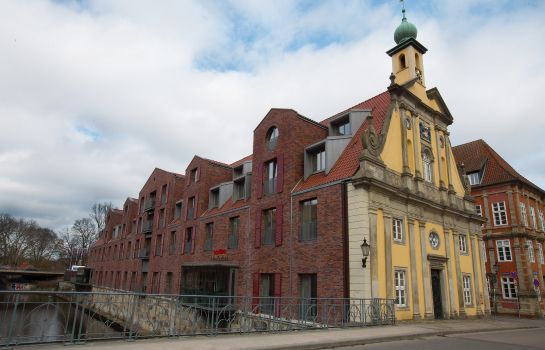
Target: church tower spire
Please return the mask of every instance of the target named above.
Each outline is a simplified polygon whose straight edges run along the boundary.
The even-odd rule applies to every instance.
[[[393,82],[399,85],[417,83],[425,89],[424,71],[423,64],[423,56],[427,50],[424,46],[417,41],[417,30],[416,26],[407,20],[405,12],[404,1],[402,0],[403,7],[401,24],[397,27],[394,33],[394,40],[397,45],[386,53],[392,58],[392,73],[395,78]]]

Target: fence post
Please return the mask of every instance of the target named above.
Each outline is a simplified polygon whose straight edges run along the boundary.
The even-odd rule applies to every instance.
[[[11,321],[9,324],[9,328],[8,332],[6,345],[5,348],[9,350],[9,345],[11,344],[12,338],[12,334],[14,325],[16,325],[17,321],[17,315],[16,311],[19,303],[19,294],[15,294],[15,302],[12,313]]]
[[[76,328],[76,324],[78,316],[79,311],[78,307],[79,301],[79,294],[77,294],[76,297],[75,310],[74,315],[74,319],[72,324],[72,328],[71,339],[69,342],[73,343],[76,341],[74,341],[76,336],[75,334]]]
[[[82,301],[81,306],[82,309],[80,315],[80,321],[79,328],[77,336],[77,343],[79,344],[81,341],[81,334],[85,316],[85,301],[86,299],[84,295],[84,300]],[[78,296],[79,298],[79,293]]]
[[[133,335],[134,323],[134,319],[138,302],[138,298],[139,298],[134,292],[132,295],[132,308],[130,317],[130,321],[128,322],[129,328],[129,336],[127,340],[128,341],[134,341]]]

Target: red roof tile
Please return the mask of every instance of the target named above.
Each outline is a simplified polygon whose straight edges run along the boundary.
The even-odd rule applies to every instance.
[[[315,174],[309,177],[296,188],[296,191],[306,190],[317,186],[349,178],[353,176],[359,168],[359,156],[362,151],[361,135],[367,127],[367,119],[354,134],[352,139],[338,159],[328,174],[322,173]],[[365,109],[371,109],[372,111],[374,126],[377,133],[381,132],[382,128],[390,103],[390,93],[386,91],[322,121],[321,125],[327,125],[331,120],[352,110]]]
[[[479,139],[474,141],[453,147],[452,150],[458,166],[463,162],[466,173],[477,171],[484,169],[480,186],[486,186],[511,181],[520,181],[534,188],[543,193],[543,190],[521,175],[510,165],[483,140]]]

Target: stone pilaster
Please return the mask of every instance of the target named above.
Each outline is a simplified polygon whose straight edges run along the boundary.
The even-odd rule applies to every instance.
[[[369,210],[369,233],[370,255],[370,266],[369,266],[371,273],[371,294],[372,298],[379,298],[379,279],[378,262],[377,231],[377,213]]]
[[[393,277],[392,254],[392,218],[390,215],[384,214],[384,229],[385,255],[385,264],[386,269],[385,273],[386,283],[386,298],[393,299],[394,297]]]
[[[475,303],[476,311],[478,316],[483,316],[483,311],[481,307],[480,284],[480,279],[479,277],[482,272],[479,267],[481,264],[481,259],[478,259],[477,252],[480,252],[480,248],[479,243],[476,239],[476,235],[470,233],[471,251],[472,260],[473,276],[473,280],[475,295]]]
[[[410,258],[411,270],[411,286],[413,306],[413,319],[417,320],[422,318],[421,313],[420,315],[418,282],[417,267],[417,263],[415,241],[415,231],[414,227],[415,223],[413,219],[409,219],[408,223],[409,231],[409,235],[408,239],[409,243]]]
[[[461,254],[458,242],[458,237],[459,233],[454,231],[453,236],[453,243],[455,247],[455,262],[456,270],[457,286],[458,304],[459,310],[458,312],[460,317],[464,317],[466,316],[464,300],[463,293],[463,285],[461,268],[460,263],[460,254]]]
[[[423,316],[427,319],[432,319],[434,314],[433,313],[432,298],[431,291],[430,270],[428,261],[427,256],[427,241],[425,233],[425,225],[423,222],[419,222],[420,237],[421,249],[422,269],[424,292],[425,315]]]
[[[457,310],[455,300],[453,277],[454,270],[452,272],[451,261],[451,249],[450,242],[451,244],[450,233],[448,230],[444,229],[445,241],[445,246],[447,262],[446,266],[447,272],[446,270],[447,277],[449,297],[450,305],[449,304],[450,314],[450,318],[456,318],[458,315],[456,311]]]

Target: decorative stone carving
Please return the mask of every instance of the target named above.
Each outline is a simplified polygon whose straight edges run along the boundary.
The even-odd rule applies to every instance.
[[[384,140],[384,135],[380,134],[380,135],[376,133],[373,123],[373,116],[369,114],[368,119],[368,127],[362,134],[363,155],[366,156],[371,156],[369,157],[380,159],[380,154]]]
[[[471,190],[471,186],[469,180],[469,178],[466,173],[464,163],[460,163],[460,167],[462,175],[462,179],[463,186],[465,190],[465,194],[468,195],[470,194]]]

